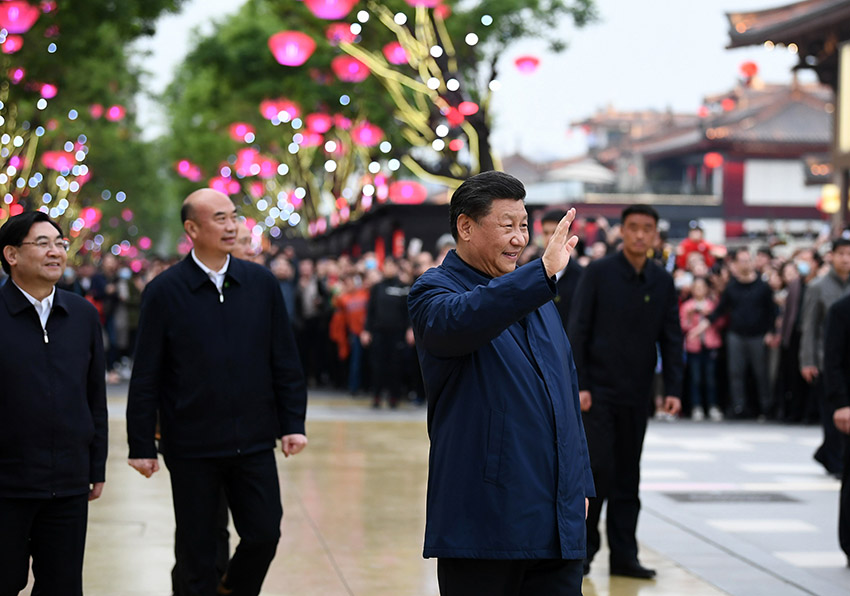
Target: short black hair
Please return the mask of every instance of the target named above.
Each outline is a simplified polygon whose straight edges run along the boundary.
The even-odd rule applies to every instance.
[[[773,254],[771,248],[768,246],[760,246],[757,250],[757,254],[762,254],[767,256],[772,259],[773,258]]]
[[[840,236],[833,241],[831,249],[833,252],[842,247],[850,246],[850,239],[843,236]]]
[[[518,179],[506,173],[497,171],[487,171],[471,177],[464,181],[454,192],[451,199],[449,211],[450,215],[450,231],[456,242],[458,238],[457,223],[459,215],[464,214],[477,222],[489,213],[493,201],[497,199],[510,199],[522,201],[526,195],[525,187]]]
[[[643,204],[634,204],[627,207],[622,211],[621,218],[621,223],[625,223],[627,217],[638,214],[645,215],[652,217],[657,225],[659,218],[659,214],[654,208],[649,205]]]
[[[541,223],[549,223],[549,222],[557,224],[561,221],[566,214],[566,211],[562,210],[554,209],[548,211],[544,213],[541,219]]]
[[[40,211],[28,211],[12,217],[0,228],[0,263],[4,272],[9,276],[11,273],[11,269],[4,256],[3,252],[6,246],[20,246],[28,234],[33,225],[41,222],[45,222],[49,223],[64,237],[61,227],[46,214]]]

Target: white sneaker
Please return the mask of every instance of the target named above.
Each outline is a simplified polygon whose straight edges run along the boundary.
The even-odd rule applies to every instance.
[[[724,417],[721,411],[716,406],[712,406],[709,410],[709,416],[712,422],[718,422],[723,421]]]
[[[692,421],[697,422],[702,422],[705,418],[705,413],[702,407],[695,407],[692,411],[691,417]]]

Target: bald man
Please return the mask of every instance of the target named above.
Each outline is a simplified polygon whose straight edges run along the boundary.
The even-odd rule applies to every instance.
[[[157,450],[169,469],[175,510],[177,562],[180,568],[181,596],[209,596],[213,594],[258,595],[278,544],[282,511],[274,447],[278,438],[285,456],[299,453],[307,444],[304,427],[306,388],[288,316],[276,280],[267,269],[229,256],[236,242],[238,221],[235,208],[228,196],[207,188],[187,196],[180,214],[194,249],[183,261],[155,278],[143,293],[138,336],[137,354],[129,391],[127,417],[129,464],[147,478],[159,470]],[[226,495],[240,541],[223,577],[216,572],[216,514],[222,489]],[[157,418],[162,432],[157,446],[155,439]]]

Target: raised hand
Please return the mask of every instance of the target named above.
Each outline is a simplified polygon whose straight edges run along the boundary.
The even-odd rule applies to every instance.
[[[569,261],[572,252],[578,241],[578,236],[569,236],[570,227],[576,216],[575,208],[571,208],[561,220],[552,236],[550,241],[542,257],[542,261],[545,269],[548,276],[552,276],[566,267]]]

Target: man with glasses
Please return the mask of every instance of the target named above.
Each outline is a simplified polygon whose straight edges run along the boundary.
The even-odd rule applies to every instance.
[[[96,309],[82,297],[55,288],[66,266],[68,245],[59,226],[42,212],[28,212],[11,218],[0,229],[0,263],[10,278],[0,289],[0,396],[0,584],[0,594],[16,594],[27,586],[30,556],[36,581],[32,593],[50,596],[82,595],[82,571],[89,501],[99,498],[104,487],[107,452],[107,415],[105,391],[105,368],[101,326]]]

